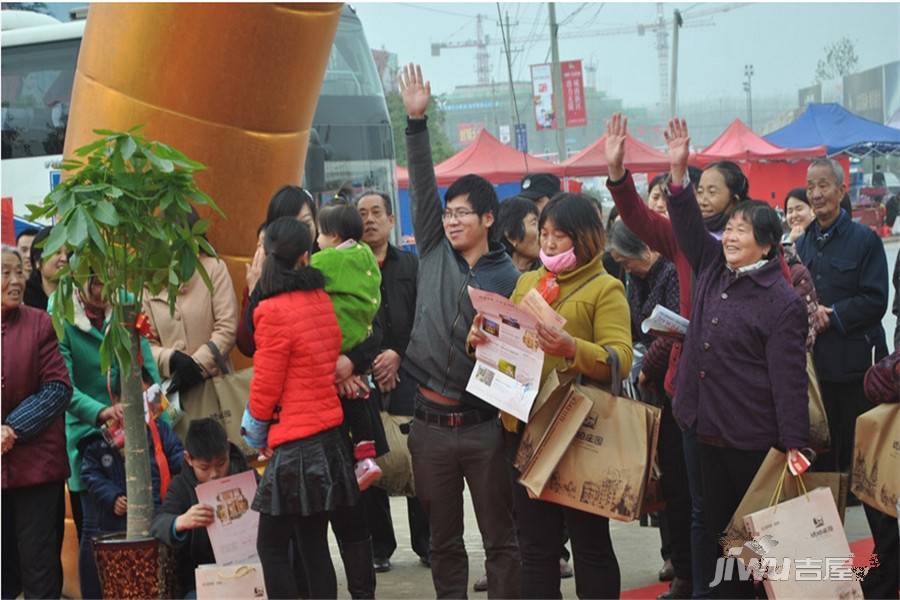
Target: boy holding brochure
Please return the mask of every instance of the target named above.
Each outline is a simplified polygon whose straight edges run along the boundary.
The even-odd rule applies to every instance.
[[[184,468],[172,481],[165,499],[151,526],[151,534],[159,540],[176,549],[176,595],[182,597],[195,589],[194,571],[199,565],[216,563],[215,557],[206,528],[214,522],[215,516],[213,507],[198,502],[196,488],[199,484],[246,471],[249,467],[241,451],[228,441],[226,432],[218,422],[209,418],[192,420],[185,439]]]

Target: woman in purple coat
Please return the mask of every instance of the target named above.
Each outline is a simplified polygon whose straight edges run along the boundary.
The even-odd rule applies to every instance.
[[[730,210],[721,242],[708,234],[686,173],[690,139],[684,120],[671,120],[665,133],[672,168],[667,186],[669,213],[677,241],[692,267],[695,279],[691,322],[686,335],[676,383],[677,394],[673,406],[675,420],[685,429],[696,426],[707,529],[721,536],[768,451],[773,446],[792,453],[807,445],[809,430],[806,361],[807,314],[805,302],[793,289],[780,257],[781,222],[776,212],[764,202],[742,201]],[[723,581],[713,592],[716,597],[753,597],[752,583]]]
[[[46,312],[22,304],[25,286],[22,258],[16,249],[3,245],[2,250],[2,427],[2,539],[3,553],[1,586],[4,599],[23,593],[26,598],[60,598],[62,589],[61,536],[57,520],[47,517],[57,513],[63,500],[63,485],[69,474],[63,415],[71,397],[71,388],[68,375],[49,316]]]

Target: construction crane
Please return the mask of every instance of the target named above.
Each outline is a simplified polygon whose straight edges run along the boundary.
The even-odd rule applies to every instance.
[[[490,84],[491,77],[490,60],[490,56],[487,47],[491,43],[489,37],[484,33],[483,22],[485,16],[479,13],[476,17],[476,39],[456,42],[431,43],[431,56],[440,56],[441,49],[451,49],[476,47],[476,65],[477,81],[479,85],[485,85]]]
[[[605,37],[636,34],[642,37],[649,32],[655,33],[656,48],[658,59],[659,95],[661,107],[669,104],[669,36],[673,21],[664,16],[664,3],[656,3],[656,20],[652,22],[597,30],[581,31],[561,31],[560,36],[562,40],[589,37]],[[476,15],[476,39],[454,42],[431,43],[432,56],[439,56],[442,49],[477,48],[476,59],[477,80],[479,84],[490,84],[490,60],[487,46],[502,45],[502,40],[493,41],[483,32],[483,15]],[[747,6],[751,3],[734,3],[696,9],[690,8],[681,12],[682,20],[681,27],[707,27],[715,24],[714,20],[701,18]],[[511,45],[529,44],[548,39],[545,35],[527,38],[515,38],[509,41]]]

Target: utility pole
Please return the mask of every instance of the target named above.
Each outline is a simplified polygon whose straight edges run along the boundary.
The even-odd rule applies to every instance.
[[[752,101],[752,78],[754,74],[754,68],[752,64],[745,64],[745,80],[743,84],[743,88],[747,95],[747,103],[748,125],[751,130],[753,130]]]
[[[519,122],[517,106],[516,107],[515,97],[511,57],[511,47],[510,26],[509,13],[507,10],[505,17],[505,26],[506,34],[504,39],[506,52],[506,60],[508,69],[508,73],[510,93],[510,121],[513,121],[517,126]]]
[[[683,23],[683,19],[679,10],[675,8],[673,19],[673,33],[672,56],[672,64],[670,94],[670,118],[675,118],[677,110],[677,82],[679,49],[679,30]]]
[[[553,87],[553,109],[557,125],[557,133],[558,157],[559,163],[567,159],[567,153],[565,139],[564,111],[562,99],[563,89],[558,47],[558,27],[556,17],[555,2],[548,3],[550,29]]]

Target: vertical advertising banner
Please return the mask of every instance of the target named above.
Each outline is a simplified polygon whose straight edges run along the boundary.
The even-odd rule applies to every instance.
[[[511,131],[509,125],[499,125],[499,137],[500,141],[504,144],[509,145],[511,140]]]
[[[587,125],[587,119],[584,90],[582,64],[581,60],[560,62],[563,88],[563,97],[565,109],[565,119],[566,127],[581,127]]]
[[[547,64],[531,65],[531,70],[533,94],[533,104],[537,130],[556,129],[557,125],[556,120],[556,116],[553,111],[553,85],[551,65]]]

